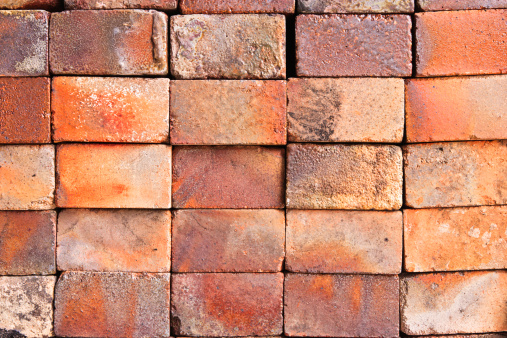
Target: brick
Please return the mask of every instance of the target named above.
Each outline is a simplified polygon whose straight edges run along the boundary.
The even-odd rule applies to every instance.
[[[388,210],[399,209],[402,204],[402,186],[403,182],[401,149],[397,146],[385,145],[343,145],[289,144],[287,158],[287,188],[286,192],[287,208],[300,209],[363,209]]]
[[[24,10],[33,9],[56,10],[59,4],[59,0],[3,0],[0,4],[0,9],[22,9]]]
[[[63,271],[76,270],[114,272],[112,271],[135,272],[170,272],[171,234],[171,215],[169,211],[161,210],[136,210],[132,209],[112,210],[68,209],[60,211],[58,219],[58,242],[57,257],[58,269]]]
[[[507,8],[507,0],[417,0],[418,7],[423,11],[457,10],[478,9],[499,8]]]
[[[171,204],[170,192],[171,188],[171,147],[164,145],[118,145],[92,144],[88,145],[74,144],[62,144],[57,147],[57,171],[59,179],[57,184],[56,197],[56,203],[58,207],[67,208],[170,208]]]
[[[3,330],[14,331],[15,335],[9,334],[3,337],[27,337],[31,338],[46,337],[52,337],[53,327],[52,323],[53,319],[53,304],[54,288],[56,280],[56,276],[23,276],[15,277],[10,276],[6,277],[0,277],[0,327],[0,335]]]
[[[504,318],[507,311],[507,271],[492,271],[490,272],[469,272],[421,274],[402,277],[400,284],[401,328],[402,332],[413,335],[497,332],[507,330],[507,323]]]
[[[448,338],[505,338],[505,334],[499,333],[501,334],[475,334],[455,335],[443,335],[423,336],[413,336],[411,337],[418,338],[435,338],[439,337]]]
[[[127,0],[129,1],[121,0],[110,0],[106,1],[98,0],[65,0],[65,5],[66,9],[84,9],[88,10],[93,9],[99,10],[110,9],[153,9],[165,11],[173,11],[177,9],[178,4],[178,0]]]
[[[470,140],[507,139],[507,117],[505,113],[507,105],[507,96],[498,94],[507,92],[507,76],[501,76],[440,78],[416,79],[407,80],[406,89],[407,97],[406,102],[407,142],[424,142]]]
[[[284,208],[285,148],[252,147],[175,147],[173,158],[173,179],[172,192],[174,208]]]
[[[244,79],[284,79],[286,74],[285,53],[285,17],[281,15],[246,15],[242,14],[234,15],[183,15],[172,16],[170,20],[171,40],[171,74],[178,79],[217,78]]]
[[[48,30],[50,13],[42,10],[8,10],[4,11],[0,11],[0,50],[2,50],[2,56],[0,59],[0,76],[39,76],[48,75]]]
[[[55,295],[55,335],[66,337],[169,337],[170,333],[169,313],[170,303],[170,274],[95,273],[87,272],[66,272],[61,275],[56,286]]]
[[[286,248],[287,252],[285,266],[288,271],[311,273],[361,273],[384,274],[396,274],[401,273],[403,224],[401,212],[344,211],[336,210],[287,210]]]
[[[439,143],[406,145],[404,153],[405,169],[405,198],[407,206],[415,208],[467,206],[507,204],[507,187],[505,178],[507,177],[507,141],[502,141],[484,141]]]
[[[283,273],[265,273],[263,274],[177,274],[172,276],[172,310],[171,314],[173,326],[176,335],[195,336],[237,336],[280,335],[282,331],[282,309]]]
[[[404,210],[404,238],[405,270],[411,272],[472,270],[495,269],[507,269],[507,213],[507,206],[454,208],[436,209]]]
[[[193,14],[204,13],[208,14],[253,13],[274,13],[289,14],[295,12],[295,0],[272,0],[268,1],[246,0],[181,0],[180,3],[181,12],[184,14]]]
[[[360,337],[399,337],[399,313],[398,298],[399,282],[397,276],[345,275],[321,275],[287,274],[285,279],[284,298],[285,334],[289,336]]]
[[[4,145],[0,147],[0,175],[2,182],[0,186],[0,210],[37,210],[52,209],[54,205],[55,175],[55,153],[54,146],[50,145]]]
[[[342,78],[338,79],[320,78],[293,78],[288,81],[288,126],[289,142],[399,142],[403,141],[404,123],[404,87],[402,79],[363,78]]]
[[[51,143],[51,129],[50,125],[51,121],[50,108],[50,80],[47,78],[25,78],[0,78],[0,143]]]
[[[161,12],[138,10],[89,10],[85,11],[68,11],[52,14],[50,30],[50,56],[51,70],[53,74],[104,75],[164,75],[168,73],[167,44],[167,15]]]
[[[167,142],[169,134],[169,79],[125,78],[74,77],[54,77],[52,83],[53,141],[58,142],[66,141],[87,142],[133,142],[146,143]]]
[[[414,0],[344,0],[298,0],[298,11],[302,13],[414,13]]]
[[[412,72],[411,55],[411,18],[407,15],[345,15],[338,14],[325,16],[313,15],[299,15],[296,19],[296,47],[297,63],[296,68],[298,76],[332,77],[343,76],[386,76],[394,77],[411,76]]]
[[[415,35],[416,43],[416,76],[435,76],[493,74],[500,74],[507,73],[507,47],[505,43],[507,10],[487,10],[482,11],[438,12],[416,13],[415,18],[416,31]]]
[[[285,216],[283,210],[178,210],[174,212],[173,231],[173,272],[276,272],[281,271],[285,253]]]
[[[260,80],[242,81],[208,80],[177,80],[172,82],[171,91],[171,144],[200,145],[232,145],[236,144],[249,145],[281,145],[286,144],[286,86],[285,81],[264,81]]]

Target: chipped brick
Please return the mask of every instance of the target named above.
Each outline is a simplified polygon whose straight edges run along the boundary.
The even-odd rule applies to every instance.
[[[456,10],[478,9],[499,8],[507,8],[507,0],[417,0],[418,7],[424,11]]]
[[[110,0],[106,1],[100,0],[65,0],[65,5],[66,9],[84,9],[88,10],[93,9],[107,10],[112,9],[153,9],[165,11],[172,11],[177,9],[178,4],[178,0]]]
[[[302,13],[414,13],[414,0],[336,0],[298,0],[298,11]]]
[[[183,14],[193,14],[204,13],[208,14],[253,13],[274,13],[289,14],[295,12],[295,0],[272,0],[268,1],[248,0],[180,0],[180,7]]]

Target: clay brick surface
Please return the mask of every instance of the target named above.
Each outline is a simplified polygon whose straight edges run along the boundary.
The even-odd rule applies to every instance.
[[[285,148],[252,147],[175,147],[173,158],[173,179],[172,192],[174,208],[284,208]]]
[[[55,175],[55,150],[53,145],[4,145],[0,147],[0,176],[2,183],[0,186],[0,210],[33,210],[52,209],[54,205]]]
[[[314,273],[355,273],[396,274],[401,272],[403,223],[401,212],[344,211],[332,210],[287,210],[287,240],[286,244],[287,252],[285,266],[288,271]]]
[[[58,240],[57,257],[58,269],[66,271],[71,270],[99,271],[150,272],[170,272],[171,236],[171,215],[169,211],[136,210],[130,209],[110,210],[68,209],[60,211],[58,219]]]
[[[283,322],[282,312],[283,273],[272,274],[264,273],[262,274],[177,274],[172,276],[172,309],[171,313],[173,326],[176,335],[195,336],[216,336],[281,335]]]
[[[95,273],[79,272],[66,272],[59,278],[55,292],[55,334],[64,337],[169,337],[170,333],[169,313],[170,301],[170,274]]]
[[[414,12],[414,0],[336,0],[298,0],[298,11],[302,13],[410,13]]]
[[[52,10],[56,8],[59,4],[59,0],[3,0],[0,4],[0,9],[21,9],[25,10],[32,9],[37,9]]]
[[[179,79],[214,78],[250,79],[278,79],[285,78],[286,71],[285,58],[285,17],[281,15],[202,15],[172,16],[170,25],[171,37],[171,72],[173,76]]]
[[[295,0],[272,0],[268,1],[248,0],[180,0],[180,7],[183,14],[195,14],[199,13],[216,14],[239,13],[280,13],[287,14],[295,12]]]
[[[41,10],[12,10],[8,11],[0,11],[0,50],[2,50],[2,55],[0,58],[0,76],[37,76],[48,75],[48,39],[49,13]]]
[[[56,203],[58,207],[71,208],[171,208],[171,147],[164,145],[119,145],[91,144],[87,145],[73,144],[62,144],[57,147],[57,156],[56,160],[58,177],[56,196]]]
[[[51,142],[50,128],[50,80],[47,78],[0,78],[0,143],[47,143]]]
[[[411,55],[411,18],[407,15],[341,15],[301,15],[296,18],[296,38],[297,72],[298,76],[332,77],[341,76],[388,76],[395,77],[410,76],[412,72]]]
[[[406,88],[407,96],[406,104],[407,138],[408,142],[423,142],[469,140],[507,139],[507,96],[499,93],[507,93],[507,76],[493,76],[481,77],[476,76],[472,77],[462,77],[419,79],[407,80]]]
[[[415,21],[416,31],[415,37],[416,41],[416,76],[463,75],[488,74],[500,74],[507,73],[507,44],[505,43],[507,10],[500,10],[445,12],[437,12],[417,13]]]
[[[507,141],[503,141],[485,141],[463,142],[440,143],[407,145],[404,152],[405,172],[405,198],[407,206],[415,208],[464,206],[507,204],[507,187],[506,183],[507,171]]]
[[[66,9],[136,9],[154,9],[158,10],[169,11],[176,10],[178,5],[178,0],[127,0],[129,1],[121,0],[110,0],[106,1],[100,0],[65,0],[65,5]]]
[[[398,298],[399,282],[397,276],[340,275],[320,275],[288,274],[285,279],[284,298],[285,333],[289,336],[360,337],[373,337],[377,336],[390,337],[398,337],[399,331],[399,317]]]
[[[507,330],[507,323],[504,318],[507,311],[507,271],[495,271],[491,272],[472,272],[421,274],[402,277],[400,285],[401,317],[401,329],[405,334],[415,335],[467,333],[496,332]]]
[[[404,124],[404,88],[403,79],[360,78],[322,79],[311,79],[293,78],[288,81],[288,125],[289,141],[302,142],[401,142],[403,138]]]
[[[172,259],[174,272],[274,272],[281,271],[285,252],[285,219],[283,210],[178,210],[174,212],[173,231],[173,254]]]
[[[418,7],[424,11],[456,10],[477,9],[500,8],[507,8],[507,0],[417,0]]]
[[[388,145],[326,145],[304,144],[289,144],[287,148],[287,184],[286,195],[288,208],[301,209],[360,209],[391,210],[400,208],[402,204],[402,155],[400,147]]]
[[[54,77],[52,83],[53,141],[58,142],[66,141],[89,142],[137,142],[142,143],[167,142],[169,133],[169,79],[111,78],[87,77]]]
[[[108,11],[89,10],[85,11],[68,11],[52,14],[50,29],[50,61],[52,74],[105,75],[163,75],[168,73],[167,46],[167,15],[161,12],[137,10],[112,10]]]

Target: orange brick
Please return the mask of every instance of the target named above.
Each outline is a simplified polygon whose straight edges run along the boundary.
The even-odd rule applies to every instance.
[[[272,0],[268,1],[248,0],[180,0],[180,7],[183,14],[195,14],[200,13],[213,14],[246,13],[278,13],[287,14],[294,13],[295,9],[295,0]]]
[[[452,11],[417,13],[415,22],[416,28],[416,76],[422,76],[490,74],[500,74],[507,73],[507,44],[505,43],[507,10],[487,10],[485,11],[462,11],[456,12]]]
[[[3,0],[0,4],[0,9],[21,9],[25,10],[30,9],[36,9],[53,10],[57,8],[59,4],[59,0]]]
[[[426,11],[454,10],[478,9],[497,8],[507,8],[507,0],[417,0],[418,6],[421,10]]]
[[[178,0],[130,0],[126,1],[122,0],[110,0],[106,1],[98,0],[65,0],[65,9],[102,9],[154,9],[166,11],[172,11],[177,9],[178,4]]]
[[[336,0],[298,0],[298,11],[302,13],[414,13],[414,0]]]
[[[54,77],[52,83],[53,141],[58,142],[66,141],[89,142],[130,142],[147,143],[164,142],[168,141],[169,129],[169,79],[113,78],[85,77]]]

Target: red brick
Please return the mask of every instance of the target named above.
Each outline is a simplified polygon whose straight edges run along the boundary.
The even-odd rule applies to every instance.
[[[129,1],[121,0],[110,0],[106,1],[100,0],[65,0],[65,5],[66,9],[87,9],[85,10],[94,9],[100,10],[109,9],[154,9],[168,11],[176,10],[178,5],[178,0],[127,0]]]
[[[173,180],[172,191],[174,208],[284,208],[284,200],[285,150],[281,148],[253,147],[175,147],[173,159]]]
[[[57,147],[57,156],[56,161],[58,178],[56,196],[57,207],[69,208],[170,208],[171,204],[170,196],[171,184],[171,147],[164,145],[118,145],[92,144],[88,145],[74,144],[62,144]]]
[[[288,274],[285,279],[284,298],[285,305],[284,310],[285,334],[289,336],[338,337],[399,337],[399,315],[398,298],[399,282],[397,276],[345,275],[320,275]]]
[[[295,12],[295,0],[272,0],[268,1],[248,0],[180,0],[180,7],[183,14],[196,14],[200,13],[213,14],[244,13],[276,13],[289,14]]]
[[[495,8],[507,8],[507,0],[417,0],[418,6],[422,11],[429,11],[452,10],[480,9]]]
[[[89,142],[128,142],[151,143],[168,141],[169,129],[169,79],[113,78],[85,77],[54,77],[52,83],[53,141],[58,142],[66,141]]]
[[[483,11],[435,12],[417,13],[415,22],[416,28],[416,76],[436,76],[488,74],[500,74],[507,73],[507,44],[505,43],[507,10],[487,10]]]
[[[170,272],[171,234],[171,215],[169,211],[137,210],[130,209],[112,210],[68,209],[60,211],[58,219],[58,244],[57,255],[58,269],[65,271],[72,270],[101,271],[110,272],[114,271],[135,272]]]
[[[501,334],[474,334],[454,335],[442,335],[422,336],[412,336],[410,337],[419,338],[436,338],[440,337],[445,338],[505,338],[505,334],[499,333]]]
[[[0,9],[21,9],[25,10],[32,9],[37,9],[52,10],[57,9],[59,4],[59,0],[3,0],[0,4]]]
[[[161,12],[138,10],[88,10],[84,11],[68,11],[52,14],[50,30],[50,60],[52,74],[107,75],[165,75],[168,71],[167,48],[167,15]]]
[[[301,15],[296,18],[296,38],[297,72],[298,76],[332,77],[341,76],[410,76],[412,72],[411,55],[411,18],[407,15]]]
[[[0,274],[11,275],[27,275],[34,274],[43,275],[56,273],[55,257],[56,235],[56,212],[52,211],[0,211]]]
[[[280,335],[282,331],[282,307],[283,273],[269,274],[263,274],[177,274],[172,276],[172,312],[171,312],[173,327],[177,335],[194,336],[237,336]]]
[[[169,337],[170,333],[169,313],[170,301],[170,274],[97,273],[77,272],[66,272],[59,278],[55,292],[55,335],[66,337]]]
[[[469,272],[420,274],[402,277],[400,285],[401,317],[401,330],[405,333],[411,335],[498,332],[507,330],[507,322],[504,317],[507,312],[507,271],[493,271],[491,272]]]
[[[283,210],[178,210],[174,212],[173,231],[173,254],[172,259],[174,272],[274,272],[281,271],[285,252],[285,219]]]
[[[507,117],[504,113],[507,106],[507,96],[499,93],[507,93],[507,76],[495,76],[479,77],[468,77],[416,79],[407,80],[406,89],[407,97],[406,102],[407,142],[422,142],[468,140],[507,139]]]
[[[50,82],[49,78],[0,78],[0,143],[51,143],[50,126],[51,121],[50,110]]]
[[[407,206],[415,208],[490,205],[507,204],[507,187],[505,178],[507,177],[507,141],[483,141],[438,143],[407,145],[404,152],[405,162],[405,198]]]
[[[298,0],[298,11],[302,13],[414,13],[414,0],[336,0]]]

